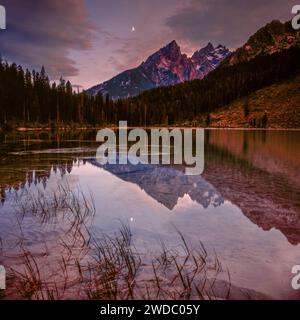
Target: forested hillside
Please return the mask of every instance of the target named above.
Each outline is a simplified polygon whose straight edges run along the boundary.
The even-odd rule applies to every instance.
[[[130,118],[132,124],[168,124],[181,123],[195,120],[199,116],[205,114],[209,117],[209,114],[219,108],[228,105],[237,99],[245,97],[259,89],[284,80],[300,71],[300,48],[295,47],[288,50],[266,56],[259,56],[250,61],[244,62],[223,68],[219,68],[213,72],[203,80],[197,80],[172,87],[155,89],[155,90],[148,91],[135,98],[127,100],[122,106],[126,111],[125,115],[134,115],[134,119]],[[133,113],[129,110],[135,109]]]
[[[195,80],[174,86],[147,91],[136,97],[112,102],[108,96],[103,97],[99,94],[95,97],[90,97],[85,93],[75,93],[70,82],[65,82],[62,78],[58,85],[50,83],[43,67],[40,73],[25,71],[15,64],[10,65],[3,61],[0,66],[0,104],[1,108],[0,123],[2,127],[13,125],[31,125],[35,123],[46,124],[53,126],[64,123],[74,123],[96,125],[116,124],[120,120],[128,120],[129,124],[138,126],[151,125],[169,125],[195,122],[205,115],[208,126],[210,120],[210,113],[220,108],[228,105],[237,99],[247,96],[257,90],[289,78],[300,70],[300,48],[293,47],[284,51],[265,56],[259,56],[251,60],[222,68],[218,68],[202,80]]]
[[[274,128],[300,128],[300,72],[297,75],[283,81],[256,91],[248,96],[247,97],[236,100],[230,105],[211,113],[209,126],[214,127],[239,128],[251,128],[255,127],[259,128],[263,127]],[[204,115],[203,122],[205,122],[206,118]]]

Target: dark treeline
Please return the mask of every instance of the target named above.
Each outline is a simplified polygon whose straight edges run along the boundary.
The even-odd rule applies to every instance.
[[[300,48],[296,47],[285,51],[268,56],[260,56],[250,61],[231,66],[221,67],[217,69],[204,79],[188,82],[171,87],[163,87],[147,91],[136,97],[112,102],[107,94],[104,98],[99,94],[95,97],[89,97],[85,92],[77,93],[73,91],[71,83],[61,79],[59,84],[50,83],[44,68],[39,72],[25,70],[15,64],[9,64],[2,61],[0,65],[0,126],[10,123],[25,124],[32,124],[37,123],[54,125],[64,123],[72,123],[96,125],[117,124],[119,120],[127,120],[129,124],[139,126],[165,124],[169,125],[189,121],[194,121],[200,117],[228,104],[241,97],[246,96],[259,89],[285,79],[300,70]]]
[[[4,124],[13,122],[17,123],[30,124],[39,123],[43,124],[48,123],[52,124],[61,123],[69,123],[71,122],[96,124],[103,120],[103,116],[99,111],[109,114],[108,110],[110,102],[105,105],[101,95],[91,99],[84,93],[75,93],[70,82],[66,81],[61,78],[59,84],[53,83],[51,84],[43,66],[40,73],[33,71],[32,73],[28,70],[24,71],[21,66],[18,66],[14,63],[10,65],[6,62],[1,62],[0,67],[0,105],[1,109],[0,118],[0,124]]]

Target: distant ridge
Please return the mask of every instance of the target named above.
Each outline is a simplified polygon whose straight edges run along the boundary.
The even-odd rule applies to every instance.
[[[276,53],[284,51],[296,46],[300,47],[300,32],[293,29],[290,21],[283,23],[277,20],[272,21],[260,29],[253,35],[249,39],[243,46],[235,51],[222,65],[232,65],[251,60],[258,56],[266,55],[270,55]]]

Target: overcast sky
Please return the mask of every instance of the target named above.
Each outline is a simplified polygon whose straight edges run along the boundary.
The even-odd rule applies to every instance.
[[[214,45],[223,44],[232,49],[239,47],[259,28],[274,19],[285,21],[291,19],[291,9],[298,1],[281,0],[138,0],[0,0],[0,4],[6,6],[7,16],[7,30],[0,30],[0,52],[5,59],[13,61],[26,67],[40,69],[43,64],[53,80],[58,79],[61,75],[75,84],[82,85],[86,88],[109,79],[120,72],[138,65],[142,62],[152,53],[173,40],[177,41],[184,53],[191,54],[211,41]]]

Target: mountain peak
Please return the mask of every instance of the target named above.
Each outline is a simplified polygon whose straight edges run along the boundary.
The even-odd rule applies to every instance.
[[[213,51],[215,49],[211,42],[209,42],[206,46],[197,51],[193,54],[192,59],[197,59],[206,55]]]
[[[230,53],[228,49],[222,46],[216,48],[209,42],[207,46],[195,52],[192,58],[188,58],[186,54],[182,54],[179,46],[175,40],[174,40],[147,58],[148,59],[135,69],[128,70],[103,83],[88,90],[91,95],[96,95],[99,91],[103,94],[109,93],[112,99],[116,99],[130,96],[134,96],[146,90],[158,87],[174,85],[186,81],[203,78],[220,64]]]
[[[177,52],[181,53],[180,47],[179,46],[175,40],[173,40],[173,41],[166,45],[166,46],[159,50],[159,52]]]
[[[179,46],[175,40],[172,41],[168,44],[165,46],[168,47],[179,48]]]
[[[170,61],[176,62],[182,56],[180,48],[175,40],[174,40],[150,56],[142,65],[146,68],[151,68],[154,64],[159,65],[157,64],[163,65],[167,63],[168,65],[167,61],[172,62]]]
[[[204,49],[210,50],[214,50],[214,47],[212,43],[210,41]]]

